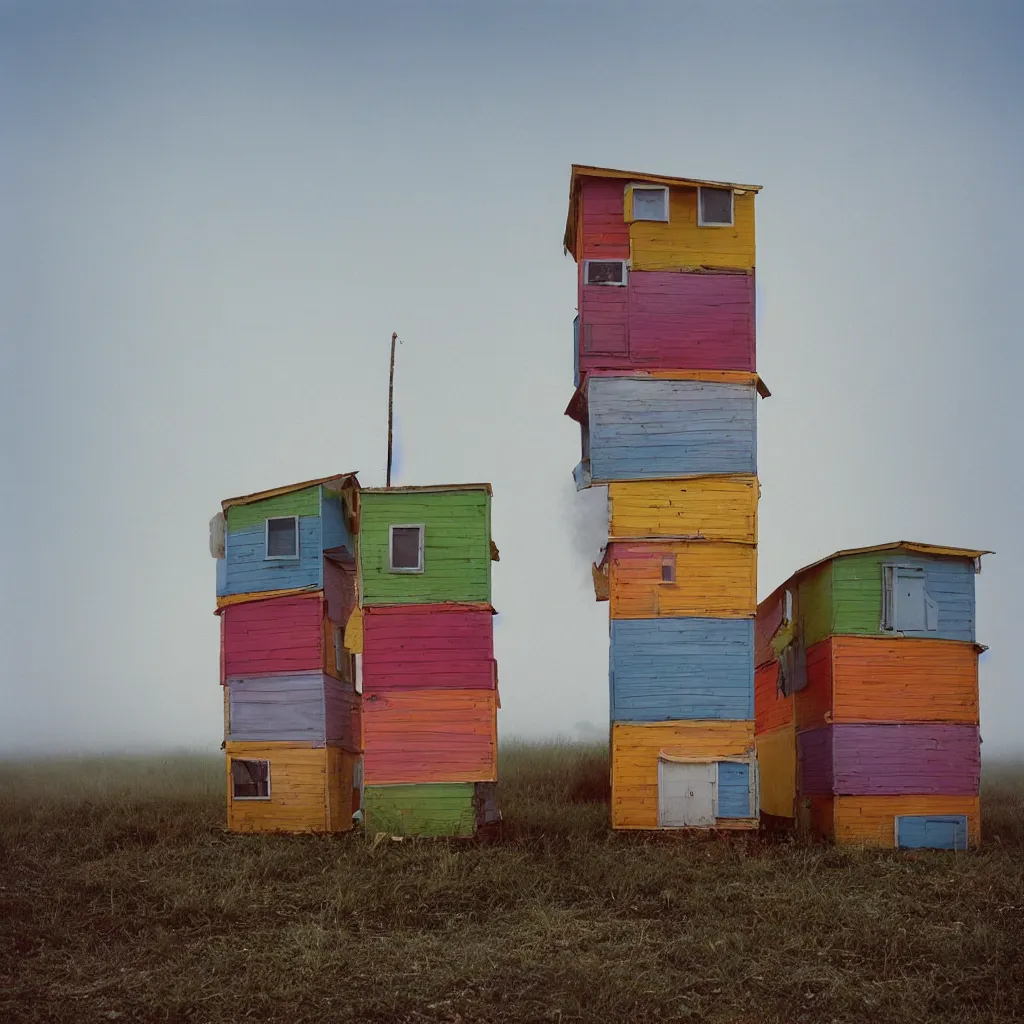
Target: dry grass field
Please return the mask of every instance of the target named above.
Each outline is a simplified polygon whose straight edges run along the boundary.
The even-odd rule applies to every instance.
[[[605,750],[571,745],[509,745],[501,752],[503,834],[497,842],[370,842],[360,834],[331,837],[242,837],[224,833],[221,759],[203,757],[90,759],[0,765],[0,1021],[362,1021],[538,1022],[1007,1021],[1024,1017],[1024,765],[987,767],[983,789],[984,848],[973,854],[849,851],[762,837],[684,837],[613,834],[606,829]]]

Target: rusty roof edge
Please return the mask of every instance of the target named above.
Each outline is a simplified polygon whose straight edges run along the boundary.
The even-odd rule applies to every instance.
[[[314,486],[327,484],[333,481],[341,481],[342,486],[351,479],[358,488],[357,470],[303,481],[292,484],[225,499],[221,503],[222,511],[226,512],[230,507],[252,503],[301,490]]]
[[[585,165],[572,164],[571,182],[580,177],[598,177],[627,180],[646,181],[679,186],[702,186],[728,188],[736,190],[758,192],[764,187],[759,185],[693,177],[675,176]]]

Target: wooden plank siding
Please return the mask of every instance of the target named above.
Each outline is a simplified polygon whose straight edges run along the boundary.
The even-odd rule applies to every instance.
[[[780,588],[758,605],[755,620],[755,666],[760,667],[768,663],[777,661],[777,654],[771,645],[771,641],[782,625],[785,608],[785,588]]]
[[[978,796],[932,795],[868,796],[837,796],[832,798],[833,812],[832,832],[836,843],[891,848],[895,848],[895,817],[905,815],[966,815],[968,823],[968,846],[975,849],[980,843],[980,802]]]
[[[754,684],[755,727],[758,734],[775,730],[781,727],[794,723],[794,695],[783,695],[779,688],[779,661],[774,661],[760,665],[755,669]]]
[[[476,812],[474,804],[475,788],[472,783],[433,783],[410,785],[367,785],[364,791],[364,814],[367,831],[394,835],[427,837],[470,836],[475,832]]]
[[[610,663],[611,715],[615,722],[652,722],[687,719],[753,719],[753,620],[698,617],[611,620]]]
[[[332,831],[351,829],[353,812],[358,809],[358,800],[355,771],[360,755],[330,744],[326,749],[326,758],[328,782],[328,818]]]
[[[363,663],[363,691],[367,694],[400,689],[438,688],[461,689],[495,689],[496,677],[493,650],[493,615],[489,606],[477,607],[454,605],[417,605],[368,608],[364,616]]]
[[[583,284],[584,264],[580,265],[580,321],[577,357],[580,377],[594,370],[630,370],[643,369],[678,370],[713,369],[754,371],[755,367],[754,323],[754,274],[721,274],[630,271],[625,286],[591,285]]]
[[[325,559],[323,567],[324,573],[323,589],[327,607],[327,614],[333,623],[344,628],[356,606],[356,576],[354,564],[343,565],[331,559]]]
[[[798,795],[797,806],[796,826],[798,832],[817,836],[830,841],[834,839],[835,812],[834,805],[834,798],[830,796],[806,797]]]
[[[359,751],[361,730],[361,697],[352,687],[320,672],[303,672],[265,676],[229,678],[225,685],[226,709],[225,740],[242,742],[261,742],[282,741],[307,743],[318,746],[334,744],[351,751]]]
[[[932,722],[918,723],[840,724],[801,732],[797,738],[800,790],[804,795],[891,795],[914,794],[977,795],[980,781],[980,736],[977,726]]]
[[[795,818],[797,750],[795,724],[791,721],[766,731],[757,730],[755,743],[759,773],[760,797],[760,808],[762,812],[779,817]]]
[[[355,557],[355,543],[345,519],[343,504],[340,494],[324,490],[321,499],[321,509],[323,536],[323,551],[347,557]]]
[[[584,425],[591,477],[594,482],[680,477],[713,474],[756,474],[756,386],[644,377],[592,377],[587,384],[588,425]]]
[[[974,642],[975,638],[975,617],[974,610],[975,574],[973,560],[923,557],[900,551],[846,556],[832,562],[833,588],[833,619],[831,632],[838,634],[881,634],[883,590],[883,565],[890,564],[919,568],[924,571],[926,592],[938,605],[937,630],[906,631],[902,635],[933,639]]]
[[[806,653],[806,686],[794,692],[794,715],[798,731],[826,724],[832,720],[832,682],[831,651],[828,640],[810,647]]]
[[[835,636],[814,645],[808,652],[808,685],[796,694],[797,718],[800,729],[831,723],[935,721],[975,724],[979,723],[978,648],[972,644],[950,641],[873,637]]]
[[[615,259],[628,260],[630,256],[630,229],[623,215],[623,182],[612,179],[587,178],[581,184],[581,215],[579,222],[582,246],[576,245],[579,261],[586,259]]]
[[[805,641],[809,645],[836,634],[883,636],[902,636],[970,642],[975,641],[975,571],[973,559],[923,555],[900,549],[846,555],[832,559],[794,582]],[[909,631],[898,634],[882,629],[883,569],[884,565],[897,565],[922,569],[925,579],[925,590],[938,607],[937,629]]]
[[[497,777],[496,691],[477,689],[398,689],[365,695],[363,704],[364,756],[365,781],[368,786],[407,783],[495,781]]]
[[[296,589],[319,589],[323,584],[322,566],[321,521],[320,516],[302,516],[299,520],[299,559],[266,559],[265,520],[238,530],[228,530],[225,536],[225,566],[223,584],[218,589],[218,596]],[[257,506],[238,506],[240,510]]]
[[[699,476],[681,480],[619,481],[608,484],[611,538],[658,537],[700,538],[710,541],[730,541],[751,544],[757,543],[757,508],[759,489],[756,476]]]
[[[334,758],[332,769],[328,769],[328,747],[282,742],[228,742],[226,746],[227,798],[228,828],[234,831],[249,832],[279,831],[294,832],[314,832],[346,830],[351,827],[351,812],[345,814],[338,801],[331,798],[332,789],[341,790],[346,782],[344,768],[334,768],[340,762]],[[270,762],[270,798],[234,800],[232,792],[231,758],[266,760]],[[351,773],[349,769],[347,789],[351,790]],[[352,757],[346,762],[351,767]]]
[[[490,495],[485,489],[477,488],[434,492],[404,491],[362,491],[359,549],[360,586],[363,606],[394,604],[437,604],[445,602],[490,602],[491,592],[490,567]],[[422,573],[397,573],[389,571],[389,525],[424,524],[424,569]]]
[[[696,188],[671,187],[669,222],[634,221],[629,226],[631,268],[635,271],[668,271],[693,270],[701,267],[751,269],[755,266],[754,192],[734,193],[734,225],[727,227],[699,227],[697,214],[698,192]],[[624,220],[632,216],[624,193],[622,210]]]
[[[653,724],[613,723],[611,742],[611,816],[613,828],[636,829],[654,829],[658,827],[658,762],[660,753],[710,761],[730,757],[754,757],[754,733],[752,721],[688,721]],[[730,827],[726,822],[719,822],[717,827]]]
[[[323,670],[327,656],[333,669],[333,645],[327,651],[324,636],[325,602],[320,592],[309,595],[287,597],[233,605],[220,610],[223,651],[223,680],[232,676]]]
[[[610,597],[610,614],[613,619],[637,619],[661,617],[695,616],[745,618],[753,616],[756,609],[756,548],[752,545],[706,542],[631,542],[610,543],[608,550]],[[669,582],[662,581],[663,569],[666,564],[672,565],[673,579]]]
[[[321,513],[321,492],[319,486],[311,486],[302,490],[289,492],[251,503],[232,505],[227,511],[227,531],[232,532],[247,530],[257,526],[262,528],[267,518],[283,516],[319,517]]]

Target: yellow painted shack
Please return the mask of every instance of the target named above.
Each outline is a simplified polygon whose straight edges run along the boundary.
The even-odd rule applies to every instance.
[[[227,742],[227,827],[233,831],[331,832],[351,829],[353,808],[354,774],[359,755],[332,745],[316,746],[310,744],[277,742]]]

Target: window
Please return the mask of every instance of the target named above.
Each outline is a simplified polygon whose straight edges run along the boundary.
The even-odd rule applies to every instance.
[[[793,622],[793,592],[787,589],[784,593],[782,624],[785,625]]]
[[[603,260],[584,260],[584,284],[591,285],[601,285],[622,286],[626,285],[628,272],[626,261],[618,260],[613,261]]]
[[[420,524],[394,525],[389,527],[389,572],[417,573],[423,572],[423,550],[424,526]]]
[[[675,556],[671,556],[662,557],[661,570],[661,581],[664,583],[674,583],[676,574]]]
[[[927,592],[925,572],[923,568],[892,565],[885,565],[883,569],[883,613],[881,629],[899,632],[925,632],[938,630],[938,605]]]
[[[270,769],[268,760],[240,760],[231,758],[232,799],[270,799]]]
[[[339,626],[334,626],[333,630],[335,662],[337,670],[342,681],[347,683],[354,684],[354,655],[345,649],[343,640],[344,634],[343,628]]]
[[[634,221],[650,221],[669,222],[669,189],[665,187],[633,187],[632,217]]]
[[[698,190],[698,226],[732,226],[734,222],[733,194],[732,189],[700,186]]]
[[[267,518],[266,523],[266,559],[294,559],[299,557],[299,528],[297,515],[285,517]]]

